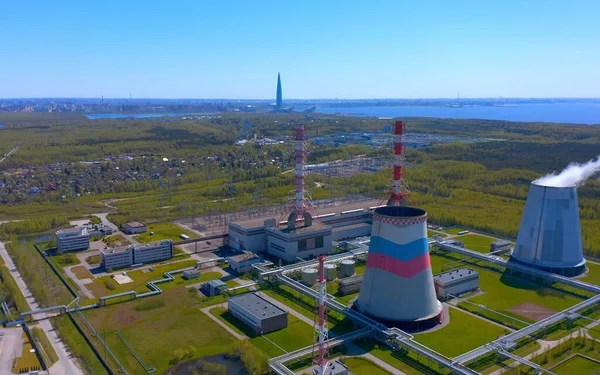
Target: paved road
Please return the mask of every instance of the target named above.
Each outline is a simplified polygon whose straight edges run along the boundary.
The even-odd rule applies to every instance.
[[[1,163],[7,158],[10,156],[20,148],[17,146],[15,147],[1,159],[0,158],[0,163]]]
[[[74,359],[72,359],[70,354],[54,329],[48,319],[43,319],[45,314],[38,314],[41,320],[38,322],[39,326],[46,334],[51,344],[54,348],[59,358],[59,359],[50,369],[50,374],[71,375],[83,375],[82,371],[77,365]],[[5,248],[4,243],[0,242],[0,255],[3,259],[6,266],[15,280],[25,298],[30,310],[36,310],[40,308],[37,302],[29,290]]]
[[[97,213],[92,215],[96,216],[102,220],[103,225],[110,227],[115,232],[119,230],[119,228],[114,224],[107,219],[107,216],[111,213]]]
[[[13,360],[21,354],[24,342],[22,335],[23,332],[21,328],[0,328],[0,333],[4,334],[3,340],[0,343],[0,374],[11,374]]]
[[[77,284],[80,293],[89,298],[92,299],[96,298],[92,292],[87,288],[85,282],[84,284],[83,280],[79,279],[71,269],[71,268],[76,267],[82,267],[82,265],[78,264],[80,265],[69,266],[64,268],[65,272],[66,275],[73,281]]]

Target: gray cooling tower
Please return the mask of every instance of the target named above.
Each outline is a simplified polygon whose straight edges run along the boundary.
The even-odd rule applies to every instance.
[[[550,187],[531,183],[515,247],[510,259],[525,265],[570,277],[578,275],[585,271],[585,260],[583,256],[580,222],[578,207],[577,189],[575,186],[569,187]]]
[[[441,322],[442,306],[436,297],[431,267],[428,244],[426,223],[427,213],[420,208],[387,206],[377,208],[373,215],[372,233],[364,278],[355,306],[360,312],[387,324],[411,330],[426,329]]]

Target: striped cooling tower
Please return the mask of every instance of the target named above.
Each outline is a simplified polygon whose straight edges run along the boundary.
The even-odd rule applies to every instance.
[[[511,260],[522,264],[567,276],[577,276],[585,271],[585,260],[583,256],[580,222],[578,207],[577,190],[576,186],[568,187],[550,187],[531,183],[519,231],[515,248],[511,256]]]
[[[430,327],[440,322],[442,311],[442,305],[436,298],[429,254],[426,224],[427,213],[422,209],[407,207],[388,206],[375,209],[373,216],[372,233],[364,278],[355,307],[361,312],[385,323],[403,328],[416,330]]]

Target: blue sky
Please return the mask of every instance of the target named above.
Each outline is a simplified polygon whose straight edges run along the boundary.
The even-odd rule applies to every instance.
[[[281,72],[284,98],[420,98],[455,97],[457,92],[464,97],[600,97],[600,0],[491,1],[207,1],[20,1],[0,0],[2,36],[0,51],[0,97],[126,97],[165,98],[274,98],[277,72]]]

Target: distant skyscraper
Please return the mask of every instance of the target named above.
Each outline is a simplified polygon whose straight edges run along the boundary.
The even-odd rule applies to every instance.
[[[282,101],[282,91],[280,75],[278,72],[277,88],[276,99],[276,107],[275,105],[276,110],[281,110],[283,106]]]

